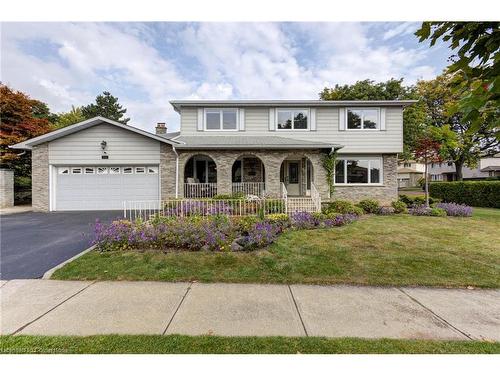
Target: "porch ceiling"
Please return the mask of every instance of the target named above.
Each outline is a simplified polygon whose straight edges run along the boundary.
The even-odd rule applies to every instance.
[[[179,144],[175,145],[176,149],[264,149],[340,149],[344,145],[329,143],[303,140],[274,136],[218,136],[181,136],[175,139]]]

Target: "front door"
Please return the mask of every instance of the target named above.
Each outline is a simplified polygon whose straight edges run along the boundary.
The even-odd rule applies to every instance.
[[[300,177],[300,161],[287,161],[287,165],[286,172],[287,172],[286,179],[286,187],[289,195],[300,195],[300,183],[299,185]]]

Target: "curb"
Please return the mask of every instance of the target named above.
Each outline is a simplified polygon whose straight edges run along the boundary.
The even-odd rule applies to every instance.
[[[67,264],[73,261],[87,253],[94,249],[96,246],[94,245],[69,259],[61,263],[50,269],[44,273],[41,279],[45,280],[50,279],[53,273]]]

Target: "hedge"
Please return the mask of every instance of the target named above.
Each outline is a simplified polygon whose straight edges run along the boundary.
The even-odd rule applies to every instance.
[[[457,181],[455,182],[435,182],[430,184],[430,195],[435,198],[438,198],[445,202],[451,202],[469,205],[479,207],[487,207],[500,208],[500,181]]]

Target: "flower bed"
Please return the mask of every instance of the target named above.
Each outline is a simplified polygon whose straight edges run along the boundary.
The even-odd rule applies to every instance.
[[[139,249],[151,249],[166,250],[173,249],[195,251],[230,251],[251,250],[272,244],[282,232],[289,229],[304,229],[325,228],[345,225],[356,220],[359,216],[351,214],[312,214],[305,212],[296,212],[290,216],[282,214],[272,214],[262,219],[253,216],[233,218],[226,215],[217,215],[205,217],[197,216],[191,216],[178,218],[166,217],[158,217],[146,222],[139,221],[133,222],[125,220],[114,221],[110,224],[103,224],[99,222],[95,224],[93,244],[101,251]]]
[[[435,207],[445,210],[448,216],[471,217],[473,212],[473,208],[464,204],[450,203],[438,203]]]

